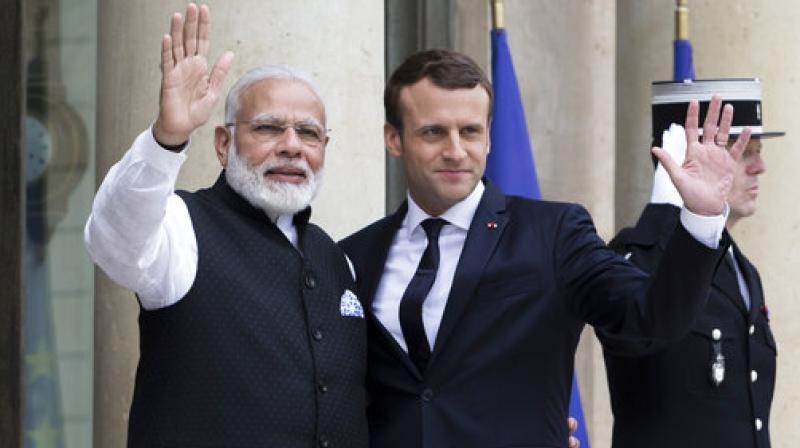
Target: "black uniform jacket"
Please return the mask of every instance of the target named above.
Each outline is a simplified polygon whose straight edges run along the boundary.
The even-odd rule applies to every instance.
[[[731,263],[726,260],[720,264],[715,275],[707,304],[693,324],[690,333],[675,344],[639,344],[637,357],[635,345],[598,330],[598,335],[604,343],[606,363],[614,417],[613,448],[654,447],[721,447],[732,448],[769,447],[769,414],[775,380],[776,346],[771,332],[760,279],[755,268],[734,245],[735,256],[749,290],[752,305],[748,311],[740,293],[736,275]],[[679,208],[666,204],[651,204],[646,207],[635,228],[624,228],[611,243],[612,248],[629,256],[629,260],[646,271],[653,272],[663,258],[667,242],[679,223]],[[722,378],[718,385],[713,379],[711,370],[719,352],[724,357]]]
[[[579,205],[530,200],[504,195],[488,183],[466,237],[427,370],[421,373],[372,312],[368,312],[368,374],[370,445],[376,448],[565,447],[568,439],[566,422],[575,348],[586,322],[620,337],[642,341],[661,341],[683,337],[703,305],[722,250],[710,250],[692,238],[682,227],[674,233],[662,262],[663,269],[650,278],[609,249],[597,235],[589,214]],[[406,206],[341,242],[354,264],[365,309],[370,311],[390,247],[406,213]],[[404,291],[397,291],[398,301]]]

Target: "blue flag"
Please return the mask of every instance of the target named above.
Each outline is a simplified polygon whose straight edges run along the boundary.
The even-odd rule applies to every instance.
[[[491,147],[485,172],[486,176],[506,194],[515,195],[536,199],[541,198],[522,102],[504,29],[493,29],[492,34],[492,78],[494,94],[494,101],[490,134]]]
[[[692,47],[689,40],[681,39],[677,39],[672,43],[674,44],[673,73],[673,81],[695,80],[695,75],[693,66],[692,51]]]
[[[486,166],[486,176],[506,194],[536,199],[541,198],[526,122],[525,115],[505,31],[504,29],[493,29],[491,33],[492,47],[492,77],[494,93],[494,101],[490,133],[491,147]],[[577,419],[579,424],[579,430],[573,435],[579,439],[582,448],[589,448],[589,444],[577,381],[573,375],[569,407],[569,415]]]

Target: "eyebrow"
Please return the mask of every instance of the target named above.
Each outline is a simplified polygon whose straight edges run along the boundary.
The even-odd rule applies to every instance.
[[[436,123],[428,124],[420,126],[414,129],[414,132],[423,132],[430,129],[449,129],[449,126],[447,125]],[[473,123],[469,123],[462,125],[457,128],[460,130],[466,128],[470,128],[485,129],[486,125],[482,123],[477,122]]]
[[[259,113],[247,121],[268,121],[284,123],[287,121],[285,118],[272,113]],[[298,121],[294,124],[311,125],[316,126],[320,128],[324,127],[316,118],[312,117],[308,117]]]

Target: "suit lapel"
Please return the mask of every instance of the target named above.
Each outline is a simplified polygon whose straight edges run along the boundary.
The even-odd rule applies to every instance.
[[[385,221],[385,226],[377,232],[378,236],[368,250],[376,256],[363,266],[360,274],[359,286],[364,299],[370,325],[374,326],[376,333],[382,337],[385,346],[417,379],[422,380],[422,376],[407,354],[392,335],[374,314],[372,310],[372,305],[381,279],[383,274],[391,245],[399,228],[407,212],[407,203],[404,202],[398,210]]]
[[[504,213],[505,209],[505,196],[487,181],[486,188],[469,228],[462,252],[459,259],[447,302],[429,363],[429,370],[435,362],[438,356],[466,308],[480,280],[481,275],[497,244],[506,226],[508,219]]]
[[[754,266],[749,261],[739,250],[737,245],[733,244],[735,255],[749,292],[750,296],[750,309],[749,311],[751,323],[755,318],[755,314],[759,312],[763,305],[763,293],[757,273]]]
[[[368,251],[376,255],[364,266],[360,267],[364,270],[360,273],[359,284],[362,295],[365,299],[365,305],[371,310],[372,306],[378,286],[382,277],[389,251],[397,231],[401,227],[402,222],[407,210],[407,204],[403,203],[399,209],[385,221],[385,226],[377,232],[378,236],[371,246]]]
[[[749,312],[746,308],[742,297],[739,288],[738,280],[734,268],[731,263],[730,256],[727,252],[722,260],[719,264],[715,275],[713,281],[714,286],[721,290],[726,297],[745,315]]]

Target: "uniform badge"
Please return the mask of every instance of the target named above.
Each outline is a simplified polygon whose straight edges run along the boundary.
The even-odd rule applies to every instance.
[[[725,375],[725,358],[722,353],[722,331],[718,328],[714,328],[711,334],[713,342],[712,345],[713,352],[710,373],[710,381],[717,387],[724,381]]]
[[[724,380],[725,376],[725,358],[721,353],[716,355],[714,360],[711,365],[710,378],[713,384],[718,387]]]

